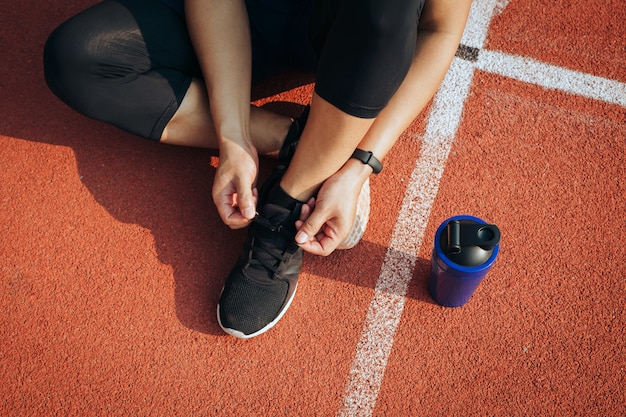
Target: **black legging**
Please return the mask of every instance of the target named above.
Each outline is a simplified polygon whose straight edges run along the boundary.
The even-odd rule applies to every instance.
[[[105,0],[72,18],[60,26],[50,35],[44,50],[44,64],[46,80],[51,90],[68,105],[84,115],[113,124],[125,130],[144,137],[159,140],[163,130],[178,108],[193,78],[203,76],[188,35],[184,18],[172,8],[157,0]],[[316,72],[316,93],[346,113],[365,118],[375,117],[387,103],[406,75],[414,53],[418,20],[424,0],[310,0],[314,3],[291,0],[249,0],[248,7],[251,29],[253,57],[253,78],[257,80],[287,69],[311,70]]]

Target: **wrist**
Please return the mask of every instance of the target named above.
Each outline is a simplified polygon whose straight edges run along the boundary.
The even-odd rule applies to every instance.
[[[373,172],[373,169],[369,165],[365,164],[358,160],[351,157],[344,165],[341,170],[344,174],[352,178],[354,182],[362,186],[362,185]]]
[[[214,121],[217,139],[220,150],[228,150],[236,147],[239,148],[248,149],[252,146],[252,142],[249,127],[249,122],[245,122],[250,118],[243,117],[242,119],[238,118],[223,120],[220,122]]]
[[[250,141],[243,139],[225,138],[223,137],[218,140],[219,148],[219,152],[221,157],[228,155],[236,155],[241,152],[245,152],[249,154],[256,154],[256,149]]]

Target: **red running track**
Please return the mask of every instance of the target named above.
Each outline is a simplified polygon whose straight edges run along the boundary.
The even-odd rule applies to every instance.
[[[335,415],[422,416],[620,416],[626,414],[625,384],[626,207],[626,7],[621,0],[538,2],[477,0],[465,43],[478,52],[476,60],[457,59],[449,77],[459,82],[441,90],[437,100],[413,124],[386,159],[383,173],[372,178],[372,208],[369,228],[358,247],[323,258],[306,256],[299,291],[290,310],[273,330],[247,342],[224,335],[216,324],[215,309],[221,286],[241,247],[245,235],[222,226],[209,198],[215,160],[211,152],[156,145],[75,114],[49,93],[43,80],[40,51],[52,28],[93,1],[77,0],[54,5],[30,0],[6,4],[0,17],[0,349],[0,416],[98,415],[203,416],[331,416]],[[467,305],[454,309],[437,306],[426,290],[433,237],[440,222],[456,214],[472,214],[499,225],[503,236],[498,260]],[[259,103],[293,115],[309,98],[311,84],[293,88],[282,79],[258,89]],[[459,115],[456,123],[440,115]],[[265,174],[272,161],[263,160]]]

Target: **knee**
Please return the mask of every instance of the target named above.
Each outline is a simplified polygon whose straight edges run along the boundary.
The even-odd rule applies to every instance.
[[[70,21],[59,26],[49,36],[45,44],[43,52],[43,65],[45,80],[50,90],[62,100],[72,106],[73,98],[80,90],[80,80],[89,74],[95,60],[89,46],[90,42],[84,32],[78,31]]]
[[[77,60],[76,56],[79,52],[73,47],[76,43],[66,29],[65,23],[54,30],[48,38],[45,44],[43,52],[43,64],[45,80],[50,90],[60,98],[65,101],[67,94],[66,90],[71,87],[71,83],[67,81],[74,79],[73,75],[77,71],[76,64]]]
[[[357,25],[358,37],[362,50],[366,50],[370,60],[380,62],[393,62],[399,72],[406,73],[413,58],[417,36],[417,14],[411,7],[411,2],[404,0],[400,1],[392,0],[373,0],[365,3],[370,7],[362,7],[359,18],[360,22]]]
[[[374,43],[380,43],[384,47],[388,47],[398,42],[405,42],[407,38],[415,35],[417,27],[417,14],[413,6],[413,2],[389,0],[383,1],[373,1],[365,2],[356,10],[360,10],[358,18],[361,35],[365,40]]]

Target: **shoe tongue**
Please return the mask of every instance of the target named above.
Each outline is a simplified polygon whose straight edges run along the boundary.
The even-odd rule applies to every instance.
[[[256,259],[263,265],[270,265],[276,268],[281,263],[280,258],[285,252],[294,248],[296,213],[289,210],[283,207],[271,204],[266,204],[261,212],[261,216],[277,229],[273,231],[263,226],[257,225],[255,232],[256,245],[252,254],[252,259]],[[253,266],[263,271],[263,277],[269,280],[272,279],[274,272],[259,265]],[[279,259],[271,255],[277,255]]]
[[[264,229],[266,230],[261,229],[260,234],[262,237],[264,242],[271,242],[284,250],[295,238],[296,228],[295,230],[296,213],[283,207],[272,204],[266,204],[261,212],[261,216],[269,222],[276,230]],[[290,240],[290,235],[293,235]]]

